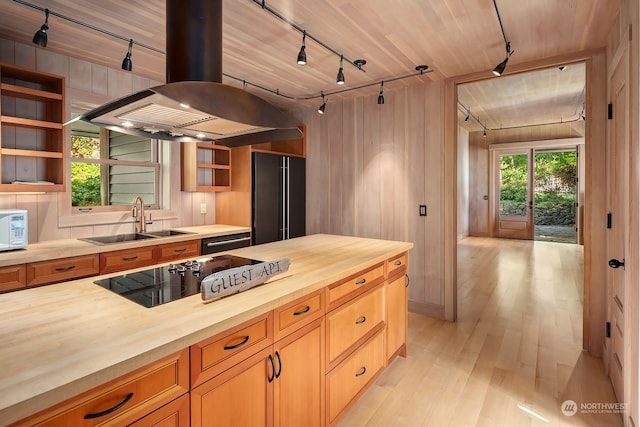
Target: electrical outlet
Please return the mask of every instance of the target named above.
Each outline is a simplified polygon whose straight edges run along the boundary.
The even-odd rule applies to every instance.
[[[207,207],[206,203],[201,203],[201,207],[200,210],[201,214],[206,214],[207,212]]]
[[[427,216],[427,206],[425,205],[419,205],[419,215],[422,216]]]

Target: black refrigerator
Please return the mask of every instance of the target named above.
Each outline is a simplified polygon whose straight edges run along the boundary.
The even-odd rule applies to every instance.
[[[294,157],[258,152],[253,152],[252,157],[252,238],[253,244],[260,244],[297,237],[305,236],[305,158]]]

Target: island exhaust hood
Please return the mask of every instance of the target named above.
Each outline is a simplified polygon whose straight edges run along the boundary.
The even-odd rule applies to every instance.
[[[293,119],[263,99],[242,89],[222,84],[222,0],[166,0],[166,84],[151,88],[114,101],[81,115],[79,119],[119,132],[153,138],[186,142],[214,141],[231,147],[265,142],[300,138],[302,134]]]

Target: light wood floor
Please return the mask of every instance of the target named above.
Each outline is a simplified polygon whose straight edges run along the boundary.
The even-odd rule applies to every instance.
[[[563,401],[571,399],[580,407],[581,403],[615,402],[612,387],[604,373],[602,361],[582,351],[582,287],[583,255],[581,246],[571,244],[479,238],[466,238],[460,242],[458,253],[458,322],[452,323],[409,313],[409,353],[407,359],[397,358],[340,423],[338,427],[473,426],[622,426],[621,415],[579,412],[571,417],[563,415],[560,408]],[[525,411],[533,411],[546,421]]]

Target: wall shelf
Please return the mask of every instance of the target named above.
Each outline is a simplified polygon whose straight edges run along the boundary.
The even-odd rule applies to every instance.
[[[65,101],[65,82],[64,77],[7,64],[0,63],[0,93],[2,101],[0,105],[0,191],[7,192],[17,191],[50,192],[65,191],[65,145],[63,128]]]
[[[228,147],[207,143],[181,143],[181,187],[182,191],[214,192],[221,191],[229,191],[231,187],[231,152]]]

